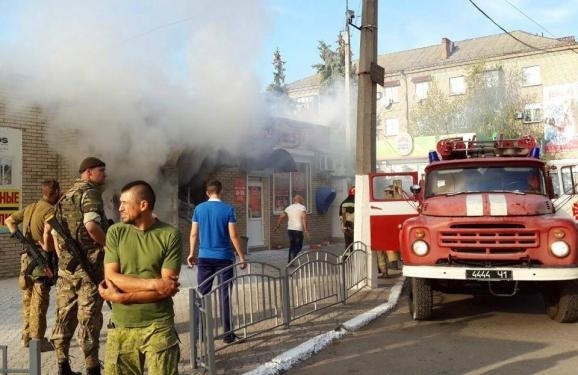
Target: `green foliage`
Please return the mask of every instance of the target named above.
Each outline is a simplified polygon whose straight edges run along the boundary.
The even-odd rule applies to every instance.
[[[465,78],[467,89],[464,95],[449,95],[439,88],[439,84],[434,81],[430,82],[428,97],[420,102],[410,113],[409,133],[413,135],[439,135],[457,133],[476,133],[479,138],[490,138],[495,135],[501,134],[508,138],[514,138],[524,134],[539,136],[540,132],[538,128],[523,123],[517,118],[516,113],[521,112],[533,98],[521,94],[520,85],[522,78],[520,71],[508,71],[500,66],[487,67],[483,62],[471,67],[467,73]]]
[[[344,81],[345,73],[345,66],[346,42],[341,33],[339,33],[337,43],[337,48],[333,51],[330,45],[322,41],[319,41],[318,50],[322,62],[317,64],[313,65],[320,77],[320,81],[321,89],[328,89],[336,82]],[[352,53],[350,49],[350,77],[355,79],[355,66],[351,62]]]
[[[282,60],[281,54],[278,48],[274,52],[273,66],[274,66],[273,78],[273,82],[267,87],[267,92],[273,93],[279,95],[287,95],[287,88],[285,84],[285,68],[284,66],[286,62]]]
[[[447,95],[440,89],[435,81],[431,81],[428,93],[428,97],[420,102],[411,113],[410,134],[424,136],[433,136],[443,134],[448,134],[458,132],[463,132],[463,125],[461,120],[460,111],[463,105],[463,98],[457,98],[450,100]]]

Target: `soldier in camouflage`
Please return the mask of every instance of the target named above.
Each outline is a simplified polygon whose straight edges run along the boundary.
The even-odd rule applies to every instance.
[[[77,340],[85,358],[85,364],[88,375],[100,375],[99,348],[99,337],[103,322],[102,307],[103,301],[98,292],[98,286],[92,282],[87,273],[80,265],[78,260],[73,257],[62,238],[56,235],[59,254],[59,276],[56,286],[56,320],[51,339],[55,347],[59,367],[58,375],[79,375],[80,373],[71,371],[69,360],[70,341],[78,325]],[[105,162],[97,158],[89,157],[82,161],[79,168],[80,177],[58,202],[56,208],[56,217],[83,251],[96,274],[102,279],[103,269],[104,247],[108,222],[105,216],[101,190],[106,180]]]
[[[145,361],[148,368],[148,374],[178,375],[178,365],[180,353],[179,342],[174,323],[174,311],[172,298],[178,291],[178,277],[182,261],[182,241],[179,231],[174,227],[157,219],[153,213],[156,198],[152,187],[144,181],[134,181],[124,186],[121,191],[119,213],[122,222],[113,225],[107,233],[105,259],[105,280],[99,285],[99,292],[105,300],[112,302],[112,313],[108,331],[105,359],[105,371],[106,375],[143,374]]]
[[[50,290],[53,280],[48,277],[45,270],[38,265],[29,266],[34,260],[24,251],[21,256],[21,268],[19,278],[19,285],[22,290],[23,314],[23,320],[24,324],[21,341],[22,347],[28,347],[31,339],[41,340],[41,351],[51,351],[52,346],[45,337],[46,327],[46,315],[49,304]],[[11,233],[15,233],[18,229],[18,225],[22,223],[24,235],[30,239],[32,243],[39,244],[43,251],[41,255],[45,257],[49,264],[52,263],[50,258],[56,254],[51,253],[54,247],[46,222],[47,218],[54,213],[54,205],[60,197],[60,186],[56,180],[50,179],[42,182],[42,199],[14,213],[5,220],[5,224]]]

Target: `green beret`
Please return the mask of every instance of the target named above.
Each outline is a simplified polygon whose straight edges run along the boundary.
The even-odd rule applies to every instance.
[[[83,173],[86,170],[91,168],[100,167],[106,167],[105,163],[101,160],[95,157],[86,157],[81,163],[79,167],[79,173]]]

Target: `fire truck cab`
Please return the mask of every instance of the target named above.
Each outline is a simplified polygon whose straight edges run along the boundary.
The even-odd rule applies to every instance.
[[[552,201],[554,197],[553,186],[545,163],[539,159],[539,149],[534,138],[525,136],[515,140],[498,139],[491,141],[464,140],[460,138],[445,139],[438,142],[437,151],[430,152],[430,163],[425,169],[423,180],[411,189],[418,198],[418,215],[404,221],[399,232],[399,240],[403,266],[403,275],[408,277],[410,285],[410,312],[414,320],[428,320],[433,313],[433,290],[447,293],[479,290],[499,296],[510,296],[527,287],[535,287],[543,293],[548,316],[561,323],[578,320],[578,231],[574,220],[566,214],[555,209]]]

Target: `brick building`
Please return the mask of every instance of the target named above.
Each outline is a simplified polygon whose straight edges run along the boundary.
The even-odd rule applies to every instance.
[[[163,207],[162,219],[175,225],[181,229],[185,245],[183,249],[184,255],[188,254],[188,243],[191,209],[205,199],[203,184],[210,178],[220,179],[225,186],[223,199],[235,206],[240,235],[248,237],[248,246],[253,249],[279,247],[289,247],[286,231],[271,232],[277,216],[297,192],[305,197],[308,209],[311,232],[310,243],[319,243],[331,239],[331,222],[335,219],[327,211],[335,194],[331,191],[329,178],[325,170],[321,169],[319,160],[323,158],[323,140],[328,137],[329,128],[312,124],[272,118],[265,131],[254,134],[247,140],[248,148],[259,151],[247,155],[231,154],[214,149],[215,156],[211,162],[204,163],[201,169],[189,180],[181,181],[179,168],[189,168],[186,159],[194,150],[180,150],[161,168],[163,194],[158,194],[158,205]],[[40,108],[24,108],[16,112],[8,111],[0,100],[0,213],[2,217],[0,229],[0,278],[12,277],[18,275],[21,246],[9,236],[3,221],[10,213],[41,198],[40,183],[46,178],[55,178],[60,181],[62,189],[66,190],[77,176],[76,171],[78,160],[68,161],[51,149],[47,140],[48,121]],[[107,213],[114,217],[114,207],[108,207]],[[105,190],[105,197],[114,196],[113,192]]]

